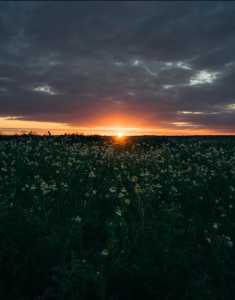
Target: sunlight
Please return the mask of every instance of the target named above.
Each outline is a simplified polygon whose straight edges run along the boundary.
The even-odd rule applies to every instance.
[[[120,133],[119,132],[118,137],[122,137],[123,135],[124,134]]]

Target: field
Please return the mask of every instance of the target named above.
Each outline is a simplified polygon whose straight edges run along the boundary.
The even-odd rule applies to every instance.
[[[75,135],[50,137],[28,136],[1,137],[0,144],[0,274],[0,300],[84,300],[88,299],[101,300],[161,299],[166,300],[223,300],[234,299],[235,291],[235,253],[233,243],[235,239],[235,137],[229,137],[164,137],[128,137],[124,138],[98,137],[87,137]]]

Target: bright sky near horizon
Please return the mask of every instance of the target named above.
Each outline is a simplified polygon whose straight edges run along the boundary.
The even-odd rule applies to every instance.
[[[197,2],[185,1],[121,1],[46,2],[42,1],[0,1],[0,131],[5,134],[13,134],[32,130],[42,134],[50,130],[52,134],[73,133],[116,135],[120,132],[124,135],[189,135],[212,134],[235,134],[235,40],[234,36],[235,20],[235,3],[227,1],[201,1]]]

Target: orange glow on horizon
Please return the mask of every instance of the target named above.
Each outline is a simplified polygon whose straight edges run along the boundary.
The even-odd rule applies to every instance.
[[[137,121],[133,123],[129,118],[125,121],[120,119],[113,119],[109,124],[107,119],[102,122],[100,120],[100,126],[93,124],[93,126],[72,126],[67,124],[50,122],[27,121],[10,119],[5,117],[0,117],[0,133],[7,135],[22,134],[22,131],[30,132],[31,131],[36,132],[40,135],[47,134],[49,130],[52,135],[60,135],[65,133],[70,134],[75,133],[87,135],[97,134],[99,135],[114,136],[118,136],[120,140],[124,138],[124,136],[139,135],[174,136],[181,135],[181,136],[194,135],[234,135],[235,132],[227,132],[225,127],[223,130],[197,128],[196,126],[182,128],[182,124],[178,122],[173,123],[159,124],[152,126],[149,124]]]

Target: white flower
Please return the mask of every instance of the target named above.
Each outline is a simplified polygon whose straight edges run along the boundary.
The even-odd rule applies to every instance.
[[[106,250],[108,249],[104,249],[102,252],[103,253],[101,254],[106,256],[110,253]]]
[[[94,172],[92,171],[89,175],[88,177],[93,178],[94,177],[95,178],[96,177]]]
[[[176,188],[173,186],[171,188],[172,191],[177,193],[178,192]]]
[[[213,226],[214,229],[218,229],[218,224],[216,223],[214,223]]]
[[[121,216],[122,213],[121,210],[119,210],[115,213],[120,216]]]
[[[112,187],[108,190],[111,192],[116,192],[116,188],[114,187]]]
[[[79,223],[81,222],[81,218],[78,216],[76,216],[75,221]]]

